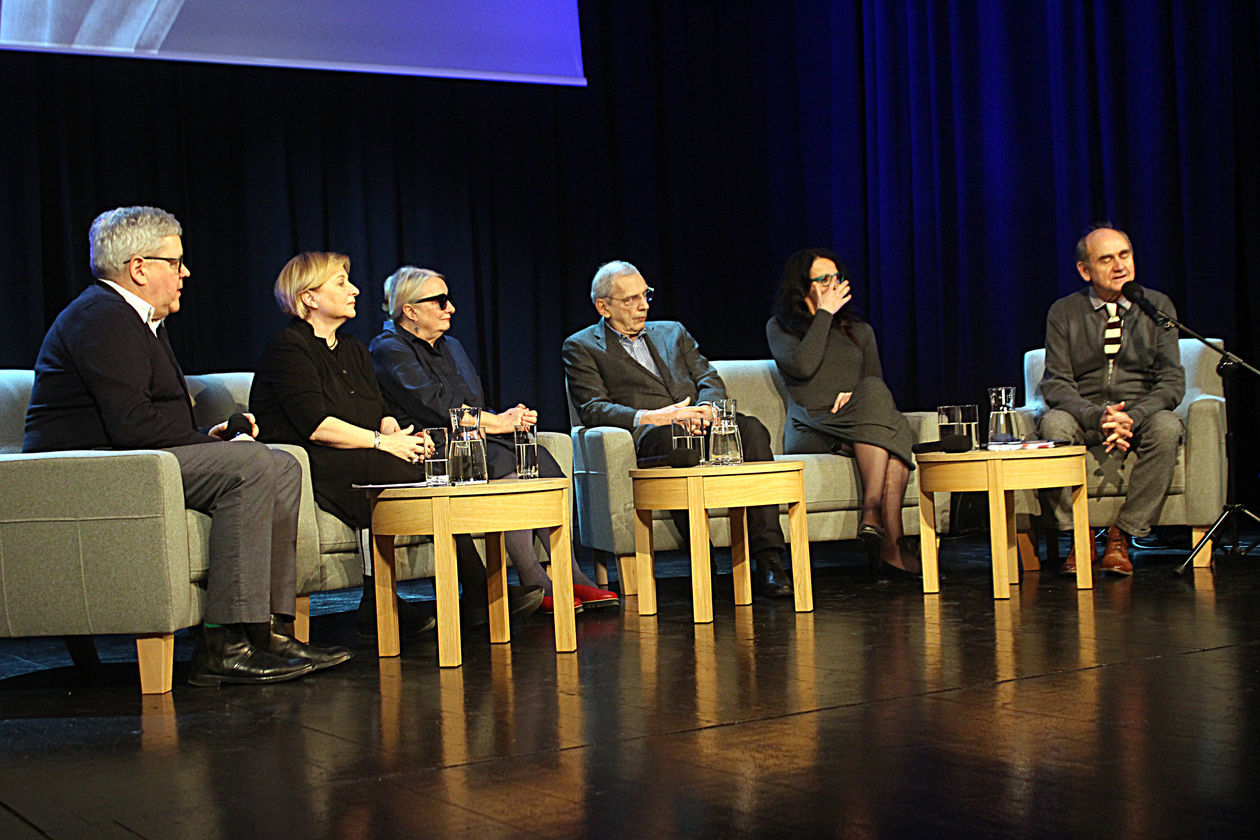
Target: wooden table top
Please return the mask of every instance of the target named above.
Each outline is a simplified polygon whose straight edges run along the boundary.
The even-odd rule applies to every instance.
[[[1025,449],[990,451],[985,449],[974,450],[958,453],[937,452],[921,453],[914,456],[917,462],[927,464],[969,461],[1014,460],[1037,458],[1051,458],[1083,455],[1087,447],[1080,445],[1071,445],[1034,449]]]

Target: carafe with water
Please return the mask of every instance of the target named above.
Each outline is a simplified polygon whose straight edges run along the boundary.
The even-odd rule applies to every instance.
[[[1020,440],[1017,430],[1014,406],[1015,386],[989,387],[990,411],[988,429],[988,440],[989,444],[1015,443]]]
[[[736,400],[731,398],[712,401],[715,417],[710,429],[709,444],[709,462],[714,465],[730,465],[743,463],[742,444],[736,418]]]
[[[448,457],[451,480],[456,484],[485,483],[488,479],[485,444],[480,428],[480,408],[465,406],[449,409],[451,425]]]

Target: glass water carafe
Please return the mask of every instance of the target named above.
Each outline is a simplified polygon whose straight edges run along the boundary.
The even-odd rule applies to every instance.
[[[709,462],[714,465],[729,465],[743,463],[742,444],[736,418],[736,399],[718,399],[712,402],[715,415],[709,434]]]
[[[451,425],[451,433],[448,445],[448,459],[451,482],[457,484],[485,483],[488,479],[485,442],[480,429],[480,408],[465,406],[449,409]]]
[[[1020,441],[1016,423],[1016,413],[1014,409],[1015,386],[1002,386],[989,388],[990,409],[988,429],[988,443],[1011,443]]]

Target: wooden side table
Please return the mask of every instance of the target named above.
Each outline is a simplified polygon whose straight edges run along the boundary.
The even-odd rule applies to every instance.
[[[639,615],[657,614],[652,537],[652,514],[653,510],[688,510],[694,622],[708,623],[713,621],[708,508],[730,508],[735,605],[747,605],[752,603],[752,584],[747,531],[746,506],[787,503],[790,528],[791,559],[796,612],[813,611],[812,588],[803,481],[803,461],[765,461],[726,466],[630,469],[636,515],[635,535]]]
[[[394,540],[396,535],[432,535],[434,542],[438,653],[440,667],[456,667],[462,664],[458,585],[454,535],[485,533],[491,643],[505,643],[511,640],[503,532],[514,530],[549,527],[556,649],[558,653],[576,651],[569,527],[569,480],[565,478],[542,478],[533,480],[501,479],[479,484],[442,487],[417,486],[369,488],[372,506],[373,559],[377,610],[378,652],[383,657],[400,654],[396,591]]]
[[[1043,449],[996,451],[979,450],[961,453],[925,453],[915,456],[919,470],[921,537],[924,593],[939,593],[937,541],[933,493],[938,492],[984,491],[988,494],[992,561],[993,594],[995,598],[1010,598],[1010,582],[1019,583],[1013,490],[1072,487],[1074,543],[1077,559],[1077,589],[1092,589],[1092,571],[1088,546],[1089,535],[1085,481],[1085,446],[1064,446]]]

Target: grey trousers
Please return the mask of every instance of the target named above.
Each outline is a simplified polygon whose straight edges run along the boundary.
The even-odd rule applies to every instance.
[[[218,624],[268,621],[271,613],[293,616],[296,608],[296,539],[302,468],[293,456],[260,443],[245,440],[172,447],[168,450],[179,460],[186,506],[211,516],[205,621]]]
[[[1171,411],[1161,410],[1150,415],[1135,427],[1128,454],[1113,449],[1110,458],[1135,458],[1129,477],[1128,490],[1114,525],[1132,536],[1143,536],[1149,533],[1154,519],[1169,487],[1175,466],[1177,450],[1185,431],[1181,419]],[[1083,430],[1072,414],[1051,408],[1042,418],[1039,425],[1039,436],[1044,439],[1066,439],[1075,444],[1093,446],[1103,443],[1102,429]],[[1042,491],[1054,511],[1057,524],[1062,531],[1072,528],[1071,494],[1067,487]]]

